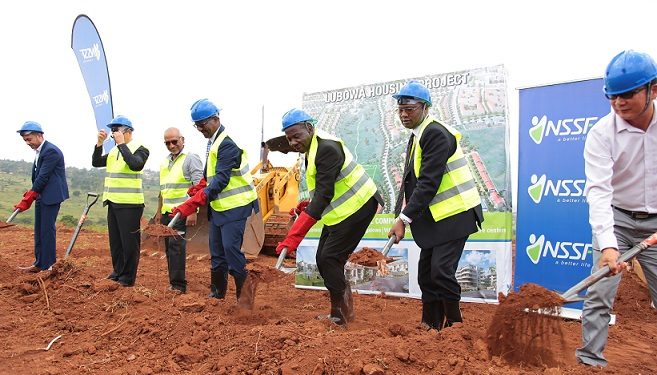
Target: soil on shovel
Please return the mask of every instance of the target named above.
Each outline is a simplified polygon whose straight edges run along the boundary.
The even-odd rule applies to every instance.
[[[352,263],[370,267],[376,267],[378,262],[385,260],[386,263],[393,261],[393,258],[383,255],[382,252],[378,251],[375,249],[367,247],[363,247],[362,249],[351,254],[348,261]]]
[[[569,320],[556,320],[563,334],[566,347],[557,366],[512,363],[489,352],[486,332],[499,308],[495,304],[462,303],[464,323],[436,332],[420,328],[421,302],[416,299],[353,293],[355,319],[345,330],[316,319],[330,310],[327,291],[294,288],[295,276],[289,274],[269,283],[259,283],[256,303],[252,309],[240,309],[235,298],[235,287],[231,280],[225,300],[209,299],[210,261],[208,253],[188,253],[186,265],[187,293],[181,294],[169,290],[167,259],[162,251],[145,251],[141,254],[135,287],[126,287],[106,278],[112,268],[107,235],[82,229],[76,243],[75,255],[69,265],[61,261],[71,236],[72,229],[57,228],[58,261],[52,270],[27,275],[17,268],[34,262],[32,229],[18,225],[2,231],[0,242],[0,373],[13,375],[78,374],[282,374],[286,375],[317,374],[485,374],[490,375],[559,374],[580,375],[594,373],[630,375],[628,374],[657,374],[657,315],[651,307],[647,289],[634,274],[624,274],[614,308],[618,323],[610,327],[606,356],[610,365],[600,372],[576,363],[574,353],[581,340],[581,322]],[[251,264],[271,268],[277,258],[260,254]],[[304,275],[301,266],[297,275]]]
[[[174,229],[164,225],[160,224],[153,223],[148,225],[143,229],[142,233],[146,234],[149,236],[160,238],[161,237],[169,237],[180,236],[180,234]]]
[[[561,354],[565,355],[566,346],[560,320],[562,320],[557,316],[564,301],[559,295],[538,285],[529,283],[522,286],[518,293],[511,292],[508,296],[499,295],[500,302],[487,333],[489,351],[491,355],[502,357],[510,363],[553,367],[562,365],[558,359]]]

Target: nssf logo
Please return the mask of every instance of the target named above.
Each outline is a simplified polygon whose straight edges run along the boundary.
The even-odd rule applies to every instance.
[[[92,47],[79,49],[79,51],[85,61],[87,61],[93,59],[99,60],[100,58],[100,49],[98,43],[94,43]]]
[[[548,258],[573,261],[585,261],[588,254],[592,252],[592,245],[589,243],[581,243],[566,241],[547,241],[544,234],[537,237],[533,232],[529,237],[529,244],[526,248],[526,253],[533,264],[538,264],[542,258]]]
[[[535,174],[533,174],[530,179],[531,184],[527,189],[528,194],[534,203],[539,204],[544,196],[548,196],[549,195],[554,197],[569,198],[580,197],[584,196],[585,179],[569,179],[549,180],[545,174],[543,174],[539,177]],[[568,200],[562,200],[565,202]]]
[[[560,119],[556,121],[548,120],[547,115],[541,116],[543,117],[533,116],[531,120],[532,125],[529,130],[529,137],[537,144],[541,144],[543,138],[550,135],[563,137],[570,136],[585,135],[588,131],[597,121],[599,117],[590,117],[572,118]]]

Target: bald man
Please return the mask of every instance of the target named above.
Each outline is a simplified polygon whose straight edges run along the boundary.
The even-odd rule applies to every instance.
[[[184,152],[184,138],[178,128],[172,127],[165,130],[164,135],[164,143],[170,153],[163,161],[160,166],[160,190],[159,203],[157,212],[163,225],[168,225],[171,219],[169,215],[175,207],[184,202],[188,198],[187,193],[188,188],[199,183],[203,176],[203,164],[199,156],[193,153]],[[185,276],[186,248],[186,241],[183,237],[187,227],[196,225],[197,215],[193,214],[179,221],[172,227],[183,235],[179,237],[165,238],[165,243],[169,276],[170,290],[181,293],[185,293],[187,284]]]

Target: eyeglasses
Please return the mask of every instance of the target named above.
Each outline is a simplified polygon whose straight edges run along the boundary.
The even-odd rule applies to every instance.
[[[625,100],[628,100],[633,98],[636,94],[640,92],[647,87],[643,86],[636,89],[626,92],[620,94],[616,94],[608,95],[610,94],[605,94],[606,98],[610,100],[616,100],[617,98],[621,98]]]
[[[423,106],[421,105],[415,105],[413,106],[399,107],[397,108],[397,112],[400,114],[405,113],[403,112],[409,113],[413,112]]]
[[[171,145],[170,144],[175,146],[178,145],[178,141],[180,140],[177,139],[173,139],[175,140],[168,141],[164,141],[165,145],[167,146]]]
[[[111,127],[110,129],[112,133],[121,131],[121,127]]]
[[[195,128],[198,129],[204,128],[212,118],[209,118],[205,120],[200,122],[195,122],[194,125]]]

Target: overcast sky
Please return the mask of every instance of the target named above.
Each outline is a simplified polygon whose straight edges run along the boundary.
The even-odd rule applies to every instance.
[[[162,142],[163,129],[175,125],[184,130],[189,150],[203,154],[205,141],[192,126],[188,109],[195,100],[207,97],[222,108],[221,118],[229,133],[249,152],[251,166],[258,160],[261,131],[261,107],[265,108],[265,139],[280,135],[280,118],[287,109],[300,106],[303,93],[307,93],[502,64],[507,69],[512,158],[517,156],[517,88],[603,76],[608,61],[622,49],[636,49],[657,57],[657,45],[652,18],[657,8],[654,1],[485,1],[279,1],[44,1],[6,1],[0,4],[0,115],[2,119],[0,158],[33,161],[34,154],[15,133],[26,119],[42,123],[47,138],[64,150],[67,165],[89,168],[97,131],[91,105],[70,42],[72,24],[78,14],[87,14],[99,30],[108,60],[115,114],[123,114],[131,119],[135,128],[134,137],[145,143],[152,153],[147,168],[156,170],[167,152]]]

